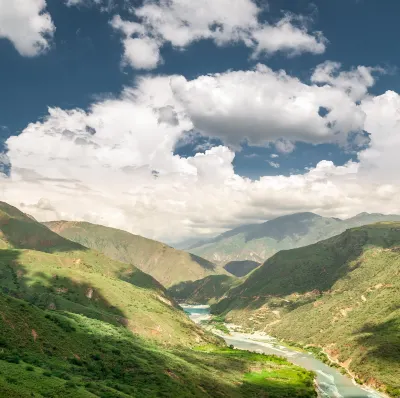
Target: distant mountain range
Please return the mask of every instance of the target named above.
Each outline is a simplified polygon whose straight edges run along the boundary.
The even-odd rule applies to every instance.
[[[347,229],[377,222],[388,221],[400,221],[400,215],[392,215],[361,213],[354,217],[345,220],[323,217],[314,213],[306,212],[279,217],[260,224],[244,225],[226,232],[212,239],[192,244],[185,249],[191,252],[217,264],[224,265],[232,261],[239,261],[248,260],[261,263],[280,250],[286,250],[304,246],[326,239],[341,233]]]
[[[64,221],[55,221],[42,223],[54,232],[68,239],[84,246],[98,251],[113,259],[126,263],[132,264],[155,278],[166,287],[184,281],[194,281],[213,274],[229,274],[224,269],[196,255],[175,249],[165,244],[120,230],[86,222]]]

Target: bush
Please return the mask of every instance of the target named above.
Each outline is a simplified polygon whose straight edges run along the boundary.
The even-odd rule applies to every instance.
[[[29,365],[24,368],[28,371],[34,371],[34,367],[33,367]]]

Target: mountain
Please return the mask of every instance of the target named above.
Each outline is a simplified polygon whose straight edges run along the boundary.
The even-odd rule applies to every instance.
[[[223,268],[230,273],[238,277],[242,277],[246,275],[255,269],[261,264],[259,263],[254,261],[248,260],[244,260],[242,261],[231,261],[226,264]]]
[[[279,251],[305,246],[342,233],[347,229],[382,221],[400,221],[400,215],[390,215],[362,213],[354,217],[344,220],[336,218],[326,218],[313,213],[307,212],[278,217],[261,224],[254,224],[242,226],[226,232],[210,240],[192,245],[186,249],[195,254],[203,257],[217,264],[224,265],[231,261],[239,261],[248,260],[261,263]]]
[[[233,276],[223,275],[211,275],[196,281],[182,282],[173,286],[168,289],[168,293],[178,301],[182,303],[197,304],[213,304],[223,297],[232,287],[238,285],[241,280]]]
[[[206,398],[211,396],[241,398],[252,396],[287,397],[316,397],[313,382],[314,374],[296,366],[281,358],[234,350],[224,346],[221,340],[196,326],[155,279],[131,265],[113,260],[100,253],[63,238],[10,205],[0,202],[0,396],[10,398],[47,397],[62,398],[193,397]]]
[[[54,221],[43,224],[51,230],[68,239],[100,252],[116,260],[134,265],[143,271],[151,275],[166,287],[183,281],[196,280],[212,274],[227,274],[224,270],[207,260],[196,255],[172,248],[162,243],[120,230],[99,225],[83,222]]]
[[[113,260],[98,252],[63,238],[8,204],[0,202],[0,291],[43,308],[82,314],[118,325],[123,325],[138,334],[167,343],[175,344],[180,343],[185,344],[197,339],[202,340],[203,331],[193,326],[181,309],[167,293],[164,287],[152,277],[131,265]]]
[[[347,230],[339,235],[306,247],[280,251],[251,273],[243,283],[227,292],[226,297],[212,307],[214,313],[225,316],[226,320],[253,330],[260,330],[289,341],[304,344],[318,345],[349,369],[360,379],[376,387],[386,386],[388,392],[397,397],[400,390],[400,222],[384,222]]]

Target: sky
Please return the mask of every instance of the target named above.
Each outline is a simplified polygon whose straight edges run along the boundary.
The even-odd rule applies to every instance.
[[[40,220],[82,220],[114,227],[172,244],[187,239],[213,236],[239,225],[264,221],[282,215],[309,210],[325,216],[347,218],[361,212],[399,213],[400,119],[400,51],[398,47],[400,3],[387,0],[315,0],[198,0],[0,0],[0,198]]]

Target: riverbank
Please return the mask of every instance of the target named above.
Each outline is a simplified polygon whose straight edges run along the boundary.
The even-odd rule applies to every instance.
[[[316,385],[319,396],[323,398],[388,398],[385,394],[376,391],[367,386],[357,384],[352,376],[343,375],[338,369],[339,365],[332,367],[317,358],[305,348],[291,347],[290,344],[282,343],[277,339],[262,332],[248,333],[241,332],[239,326],[232,324],[224,324],[229,334],[224,333],[212,323],[205,324],[206,321],[212,319],[203,305],[201,309],[202,314],[200,318],[198,313],[199,309],[193,308],[194,314],[191,313],[192,306],[186,306],[185,310],[190,314],[191,319],[198,323],[203,324],[203,327],[224,339],[227,344],[239,349],[259,352],[261,353],[278,355],[286,358],[291,362],[308,370],[313,370],[316,374]],[[328,359],[334,363],[333,359],[325,352]]]

